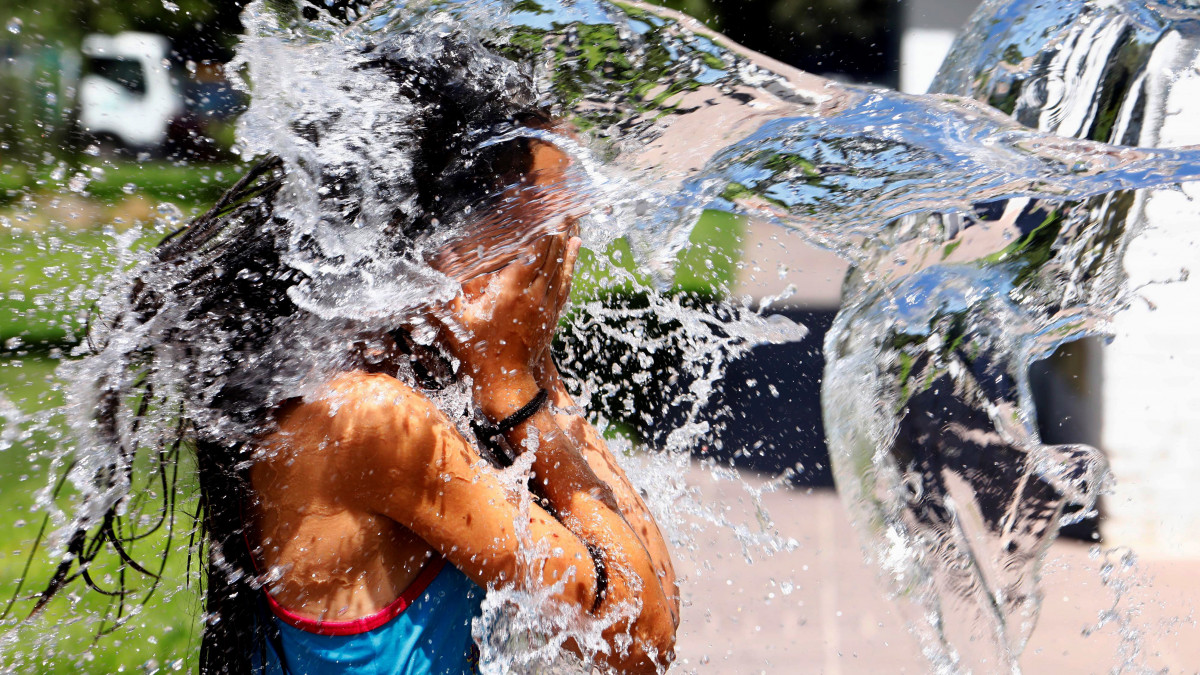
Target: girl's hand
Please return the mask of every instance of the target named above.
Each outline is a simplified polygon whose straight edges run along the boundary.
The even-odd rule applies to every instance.
[[[476,389],[498,387],[518,379],[528,379],[536,364],[540,363],[552,340],[562,311],[568,299],[581,240],[577,237],[562,234],[544,237],[536,242],[529,257],[511,264],[493,273],[481,276],[464,283],[462,293],[450,306],[450,320],[453,324],[443,331],[444,342],[475,382]]]

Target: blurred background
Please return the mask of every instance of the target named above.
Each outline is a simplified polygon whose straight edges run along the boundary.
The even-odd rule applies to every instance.
[[[231,57],[240,31],[239,14],[245,0],[68,0],[48,4],[19,0],[0,9],[0,237],[0,339],[10,354],[72,344],[84,318],[70,314],[67,304],[44,301],[54,290],[82,288],[111,264],[110,230],[181,221],[210,204],[243,169],[234,148],[235,122],[246,100],[230,83],[224,65]],[[731,217],[709,214],[696,236],[714,239],[735,258],[753,248],[758,273],[725,266],[713,274],[680,275],[679,287],[711,297],[722,283],[755,298],[776,295],[789,283],[800,289],[782,309],[815,330],[803,347],[766,349],[735,366],[718,406],[734,407],[725,436],[759,442],[758,452],[746,454],[739,442],[713,444],[740,463],[774,473],[803,463],[800,483],[830,486],[818,404],[821,336],[836,311],[844,264],[798,241],[775,242],[778,233],[762,231]],[[923,91],[975,3],[961,0],[668,0],[662,3],[687,12],[752,48],[800,68],[843,81]],[[51,250],[35,239],[49,228],[67,228],[72,240]],[[753,401],[769,382],[793,394],[766,401]],[[764,386],[747,388],[738,384],[761,379]]]
[[[0,604],[17,589],[39,521],[33,492],[42,486],[49,459],[14,451],[57,438],[20,438],[16,426],[60,405],[60,395],[50,384],[54,368],[78,342],[100,278],[121,264],[123,250],[157,238],[208,207],[244,170],[235,148],[235,122],[246,101],[224,72],[241,28],[238,18],[244,0],[7,0],[0,9],[0,426],[0,508],[9,514],[0,530]],[[681,265],[675,289],[715,303],[726,293],[760,299],[785,294],[778,311],[806,325],[812,334],[800,344],[763,347],[731,365],[713,408],[721,420],[703,454],[767,477],[792,470],[786,489],[766,498],[781,530],[800,545],[797,553],[762,562],[748,581],[737,542],[714,539],[706,579],[719,578],[729,592],[705,600],[703,620],[684,630],[684,668],[713,672],[922,672],[921,658],[871,579],[832,490],[819,403],[823,337],[837,311],[846,264],[786,233],[710,212],[694,237],[726,252],[730,264]],[[662,0],[755,50],[807,71],[848,82],[921,93],[928,87],[955,35],[979,4],[976,0]],[[1195,562],[1172,553],[1199,517],[1176,518],[1181,500],[1161,500],[1112,539],[1171,562],[1154,569],[1173,597],[1129,600],[1128,590],[1145,572],[1128,571],[1121,559],[1070,550],[1059,574],[1082,580],[1088,592],[1049,605],[1032,652],[1047,672],[1101,672],[1126,644],[1121,624],[1099,648],[1066,648],[1059,637],[1080,638],[1082,624],[1120,603],[1149,603],[1147,613],[1178,641],[1179,616],[1187,615]],[[64,625],[83,648],[49,656],[45,672],[151,672],[189,668],[179,657],[196,636],[196,597],[178,589],[138,620],[143,630],[87,648],[96,626]],[[1064,351],[1037,379],[1048,413],[1042,427],[1048,439],[1089,442],[1102,446],[1096,345]],[[642,413],[661,410],[662,401],[640,400],[645,409],[624,417],[631,436],[646,440],[662,433],[663,419]],[[1099,535],[1095,520],[1073,533],[1086,541]],[[1084,650],[1101,654],[1091,666],[1079,659]],[[1169,658],[1195,658],[1162,647]],[[720,497],[740,504],[745,494]],[[748,506],[747,523],[761,517]]]
[[[238,17],[245,0],[131,0],[70,0],[48,4],[17,1],[0,8],[0,110],[4,115],[0,129],[7,190],[18,189],[48,154],[68,161],[94,143],[104,151],[152,160],[228,161],[233,140],[232,122],[243,103],[223,72],[241,29]],[[927,86],[956,32],[977,4],[969,0],[669,0],[661,4],[685,11],[747,46],[807,71],[851,82],[876,84],[918,92]]]

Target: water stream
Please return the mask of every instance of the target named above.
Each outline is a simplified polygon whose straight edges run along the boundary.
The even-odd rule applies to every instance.
[[[1066,202],[1023,198],[978,206],[970,213],[910,216],[889,227],[901,247],[877,254],[848,285],[847,302],[825,345],[830,360],[823,386],[824,406],[843,500],[856,515],[872,555],[898,592],[912,600],[913,622],[933,663],[945,671],[1018,672],[1018,659],[1035,626],[1042,598],[1039,582],[1045,552],[1061,527],[1090,515],[1108,478],[1105,457],[1084,445],[1042,445],[1029,379],[1030,366],[1068,342],[1106,333],[1113,316],[1132,300],[1123,259],[1133,237],[1151,227],[1178,233],[1195,222],[1191,184],[1171,189],[1075,196]],[[1177,145],[1196,141],[1185,119],[1196,107],[1186,94],[1196,83],[1197,15],[1189,3],[990,3],[981,8],[960,36],[932,88],[985,101],[1027,125],[1068,137],[1151,147]],[[1160,272],[1187,278],[1187,269]]]
[[[388,245],[389,225],[412,193],[414,160],[402,141],[431,105],[369,64],[399,58],[418,71],[457,63],[454,83],[478,99],[534,97],[558,120],[552,127],[478,130],[478,148],[526,135],[553,142],[576,159],[567,182],[538,197],[551,207],[548,229],[581,212],[584,246],[599,252],[624,239],[634,263],[597,255],[592,285],[634,288],[641,303],[618,307],[585,297],[575,304],[564,368],[592,412],[645,407],[635,390],[670,384],[671,398],[642,413],[671,420],[670,429],[625,455],[657,518],[682,551],[691,539],[685,516],[727,526],[719,507],[697,502],[682,478],[690,457],[720,423],[704,411],[727,364],[760,344],[802,341],[806,329],[738,297],[710,303],[669,292],[672,268],[703,209],[725,211],[784,228],[852,263],[841,312],[827,338],[823,407],[838,488],[872,560],[890,581],[935,671],[1014,672],[1040,609],[1039,568],[1060,527],[1090,514],[1108,478],[1104,457],[1086,445],[1042,445],[1028,377],[1029,366],[1067,342],[1103,334],[1111,317],[1130,301],[1121,255],[1143,225],[1146,204],[1200,178],[1200,152],[1160,133],[1183,104],[1170,98],[1193,82],[1198,11],[1188,3],[988,1],[965,31],[934,85],[941,94],[917,96],[826,81],[750,52],[685,16],[641,3],[575,0],[363,2],[347,21],[292,12],[261,0],[244,12],[245,35],[232,66],[253,101],[239,123],[238,147],[246,159],[275,154],[287,170],[276,215],[291,222],[286,262],[310,280],[289,296],[306,311],[276,348],[235,376],[268,401],[296,397],[345,362],[344,348],[365,323],[413,316],[455,293],[456,282],[427,265],[425,255],[452,245],[459,277],[503,265],[537,232],[508,232],[504,222],[455,221],[402,256]],[[89,422],[101,379],[128,377],[132,361],[154,353],[157,390],[196,405],[215,395],[212,383],[188,382],[156,346],[175,331],[206,326],[169,293],[156,321],[111,327],[98,354],[62,366],[78,440],[63,451],[44,450],[53,471],[68,467],[78,498],[69,507],[45,502],[59,528],[86,522],[135,494],[134,482],[95,477],[128,463]],[[543,599],[496,592],[480,625],[486,672],[572,670],[557,649],[568,634],[586,645],[598,626],[548,619]],[[101,314],[121,315],[127,280],[148,261],[129,237],[129,258],[100,302]],[[245,439],[259,431],[232,415],[202,418],[213,436]],[[115,432],[143,442],[169,433],[170,413],[149,424],[122,424]],[[788,547],[769,531],[737,529],[748,552]],[[596,353],[623,352],[620,379],[588,367]],[[195,344],[202,358],[224,359],[228,346],[216,332]],[[330,195],[323,187],[331,174],[345,177],[349,192]],[[22,655],[0,643],[2,658],[18,664]],[[481,230],[499,245],[477,248]]]

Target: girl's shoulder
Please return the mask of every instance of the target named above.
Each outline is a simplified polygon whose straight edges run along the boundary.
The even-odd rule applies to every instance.
[[[417,478],[427,462],[428,448],[433,447],[449,425],[441,413],[426,396],[409,384],[385,374],[354,371],[339,374],[302,399],[295,399],[281,407],[277,415],[276,430],[259,445],[257,468],[265,473],[271,471],[308,485],[320,485],[342,495],[364,489],[363,481],[379,468],[381,475],[390,475],[392,470],[403,467],[405,475]]]
[[[268,441],[283,439],[293,444],[310,445],[310,441],[319,441],[324,444],[371,443],[392,439],[402,426],[407,433],[412,433],[415,427],[430,423],[438,408],[420,391],[409,384],[389,375],[364,371],[349,371],[338,374],[303,398],[294,399],[280,407],[276,415],[276,431]]]
[[[334,404],[373,405],[380,404],[393,405],[413,399],[427,400],[418,390],[408,383],[387,374],[362,370],[354,370],[341,373],[331,378],[319,391],[317,398]]]
[[[361,370],[353,370],[337,374],[301,398],[294,399],[281,409],[277,418],[282,421],[294,417],[307,417],[319,412],[332,419],[344,415],[377,412],[395,412],[398,406],[421,405],[430,405],[428,398],[411,384],[386,374]]]

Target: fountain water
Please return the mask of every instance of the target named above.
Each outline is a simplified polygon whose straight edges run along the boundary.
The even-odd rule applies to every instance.
[[[831,444],[843,499],[855,514],[870,551],[900,593],[912,599],[916,626],[934,663],[946,670],[1012,671],[1035,624],[1041,601],[1040,568],[1059,527],[1090,515],[1108,477],[1106,459],[1090,446],[1046,446],[1039,438],[1028,373],[1033,362],[1049,357],[1062,344],[1106,332],[1112,317],[1130,301],[1123,257],[1133,237],[1148,227],[1148,212],[1156,213],[1154,226],[1187,229],[1196,212],[1178,190],[1154,190],[1054,203],[1024,198],[978,207],[973,213],[908,217],[892,225],[907,265],[896,267],[897,250],[883,251],[856,276],[849,300],[826,344],[831,359],[823,389]],[[1196,48],[1195,9],[1186,4],[991,2],[982,7],[960,37],[933,86],[937,90],[987,101],[1027,125],[1065,136],[1152,147],[1171,143],[1172,118],[1195,104],[1170,92],[1188,92]]]
[[[1151,112],[1137,77],[1154,58],[1167,58],[1170,33],[1192,17],[1186,5],[989,3],[946,65],[937,85],[950,93],[923,97],[831,83],[749,52],[682,15],[633,1],[360,2],[345,20],[288,11],[286,3],[253,2],[245,12],[247,32],[232,68],[246,75],[252,103],[239,124],[239,147],[246,157],[275,154],[286,169],[276,214],[292,223],[287,263],[311,280],[290,297],[307,312],[284,351],[259,363],[257,387],[272,401],[295,396],[339,363],[356,321],[407,316],[454,293],[454,283],[416,258],[395,255],[383,239],[393,209],[407,197],[413,168],[402,144],[377,144],[378,137],[402,139],[426,104],[363,66],[380,43],[414,61],[464,58],[463,81],[495,97],[521,95],[514,83],[524,71],[535,75],[538,96],[564,124],[556,130],[496,129],[477,138],[481,147],[523,134],[551,141],[576,159],[567,192],[590,205],[582,229],[586,246],[599,252],[623,237],[644,275],[598,257],[598,282],[636,286],[646,297],[637,308],[579,302],[572,321],[580,338],[566,356],[583,402],[612,409],[611,398],[635,408],[631,383],[683,381],[687,390],[665,404],[677,423],[647,458],[628,454],[658,520],[684,549],[690,536],[681,513],[725,525],[720,509],[695,502],[680,473],[713,424],[703,412],[724,365],[757,344],[801,340],[805,329],[737,299],[712,307],[667,293],[670,269],[703,208],[729,211],[784,227],[854,263],[844,308],[826,343],[825,414],[839,487],[871,554],[917,609],[912,624],[938,670],[1012,670],[1038,614],[1038,565],[1061,524],[1089,513],[1106,481],[1103,457],[1087,446],[1045,446],[1038,439],[1027,374],[1029,364],[1066,342],[1102,332],[1109,317],[1127,301],[1120,265],[1142,190],[1200,179],[1200,150],[1117,147],[1103,142],[1150,146]],[[48,541],[60,555],[71,532],[96,523],[111,505],[136,520],[146,503],[121,470],[135,467],[119,447],[161,447],[180,403],[214,435],[244,439],[258,430],[206,406],[213,393],[155,347],[187,318],[182,305],[155,324],[114,327],[99,353],[63,367],[72,388],[68,410],[81,439],[55,456],[54,471],[68,471],[82,507],[50,508],[63,536]],[[595,626],[549,621],[539,598],[494,591],[487,604],[484,670],[546,670],[566,634],[587,645]],[[157,416],[120,421],[117,445],[97,437],[90,419],[98,380],[128,378],[130,362],[147,354],[156,359]],[[623,382],[584,366],[589,356],[619,348],[635,355],[621,363]],[[354,195],[320,196],[320,178],[331,173],[360,177]],[[129,276],[118,273],[100,313],[120,316]],[[465,256],[464,265],[495,267],[519,245]],[[786,547],[769,533],[738,532],[747,547]],[[217,336],[194,349],[218,359],[229,349]],[[19,666],[36,656],[9,643],[2,658]],[[660,355],[682,351],[678,372],[663,375]],[[1043,131],[1029,128],[967,97],[981,98]],[[450,222],[447,237],[473,235]],[[126,271],[146,264],[135,252]]]

